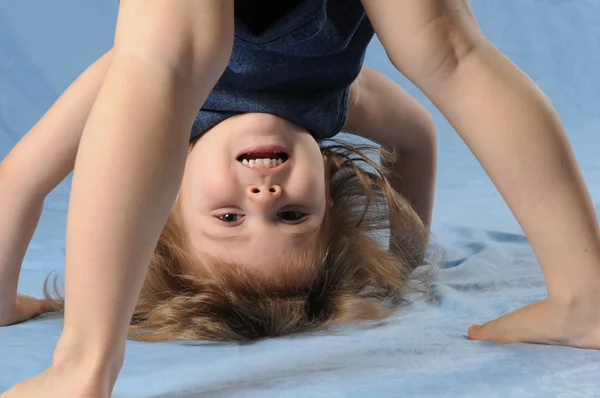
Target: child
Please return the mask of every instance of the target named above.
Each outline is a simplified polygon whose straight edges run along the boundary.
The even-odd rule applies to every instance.
[[[395,268],[389,266],[390,255],[407,259],[400,270],[417,265],[422,255],[426,228],[415,216],[390,220],[392,233],[389,253],[373,249],[380,272],[366,272],[359,256],[353,274],[306,272],[326,258],[370,244],[362,231],[343,236],[359,213],[354,210],[370,181],[360,171],[352,175],[342,172],[355,164],[340,157],[344,150],[324,150],[325,161],[315,162],[320,154],[307,132],[295,123],[250,114],[228,117],[197,141],[184,165],[194,118],[224,70],[232,43],[233,3],[225,0],[143,2],[139,0],[121,1],[113,58],[102,80],[82,79],[88,89],[74,90],[61,99],[87,121],[78,149],[69,214],[67,245],[65,326],[50,369],[8,392],[6,396],[37,397],[52,389],[52,396],[109,396],[123,360],[125,335],[131,319],[153,328],[151,314],[134,311],[152,253],[179,192],[176,209],[163,235],[163,243],[175,234],[212,236],[210,246],[201,239],[173,237],[184,245],[158,245],[155,258],[184,258],[215,249],[207,263],[235,261],[244,267],[233,270],[264,280],[275,294],[297,280],[296,296],[310,299],[313,321],[333,312],[321,295],[331,286],[357,287],[375,286],[385,295],[397,288]],[[545,272],[549,298],[470,331],[470,337],[504,342],[517,341],[563,344],[587,348],[600,348],[597,312],[600,248],[592,206],[556,114],[533,84],[481,36],[466,1],[440,0],[403,1],[363,0],[368,17],[395,66],[420,87],[447,117],[484,165],[524,228]],[[29,219],[1,243],[9,261],[17,262],[41,205],[31,199],[29,208],[13,206],[11,217]],[[183,290],[193,283],[208,280],[237,284],[253,293],[252,278],[235,279],[230,271],[201,266],[191,270],[182,268],[190,277],[162,279]],[[196,171],[233,153],[227,164],[215,170],[231,173],[229,186],[195,196]],[[323,23],[298,17],[300,31],[310,37],[310,27],[324,26],[337,15],[359,7],[358,1],[309,2],[299,4],[326,4],[328,13],[307,13],[302,16],[327,15]],[[391,216],[413,214],[380,177],[372,180],[380,185],[371,198],[389,206]],[[1,268],[2,303],[15,303],[16,273],[14,266]],[[41,140],[35,128],[20,144],[21,152],[41,157]],[[377,96],[362,95],[362,77],[358,82],[357,115],[377,109]],[[277,209],[278,230],[265,219],[266,209],[273,210],[290,195],[302,205]],[[21,183],[0,209],[36,190],[39,198],[46,191]],[[249,164],[253,156],[268,158],[273,151],[282,164],[272,169]],[[423,219],[428,221],[427,203],[429,189],[422,189],[413,204]],[[294,299],[278,313],[283,325],[296,322]],[[78,144],[75,139],[61,141],[58,134],[51,141],[63,155]],[[258,126],[240,149],[242,118]],[[373,129],[393,144],[402,141],[379,119],[380,126]],[[281,250],[299,247],[286,268],[268,268],[281,263]],[[69,161],[55,161],[39,174],[67,172]],[[341,227],[331,222],[340,203],[351,216]],[[342,298],[337,307],[346,305],[357,315],[365,302]],[[338,195],[324,188],[342,180],[351,191]],[[294,80],[295,74],[288,77],[300,98],[309,78]],[[51,177],[31,179],[31,186],[52,185]],[[238,70],[235,48],[225,76]],[[324,290],[303,291],[303,282],[308,280]],[[4,304],[3,317],[10,318],[17,306]],[[196,296],[180,298],[193,304],[202,305],[207,302]],[[263,233],[277,245],[273,248],[254,236]],[[219,283],[207,282],[205,290],[219,294]],[[197,178],[208,184],[213,176],[198,171]],[[53,114],[57,121],[65,117],[57,104]],[[88,95],[95,83],[101,87],[96,97]],[[346,29],[351,44],[358,30]],[[295,244],[280,245],[285,233]],[[243,204],[222,202],[223,198],[235,198]],[[5,171],[7,188],[15,178]],[[241,241],[235,246],[229,244],[230,237]],[[281,19],[294,20],[294,11]],[[362,183],[344,181],[363,177]],[[403,187],[410,199],[412,188]],[[254,243],[239,250],[246,240]],[[337,21],[341,31],[349,26]],[[220,124],[224,138],[216,135]],[[101,72],[93,67],[88,76]],[[301,165],[306,171],[294,175]],[[327,50],[327,41],[317,50]],[[279,299],[290,299],[286,291]],[[86,105],[93,110],[85,116]],[[382,202],[380,192],[388,193]]]

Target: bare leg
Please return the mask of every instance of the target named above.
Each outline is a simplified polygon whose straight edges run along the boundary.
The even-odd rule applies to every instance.
[[[109,395],[123,361],[126,333],[147,269],[149,260],[173,203],[181,181],[191,126],[195,115],[222,72],[228,60],[233,34],[233,0],[184,1],[162,0],[121,0],[112,61],[84,131],[76,160],[68,222],[67,243],[65,326],[57,347],[52,368],[29,382],[17,386],[8,396],[42,397],[63,389],[68,397],[105,397]]]

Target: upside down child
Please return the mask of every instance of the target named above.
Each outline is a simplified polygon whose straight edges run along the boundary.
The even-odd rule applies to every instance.
[[[386,298],[402,295],[413,270],[423,262],[431,218],[435,172],[435,133],[429,114],[403,90],[377,71],[362,67],[365,49],[376,32],[394,66],[417,85],[447,118],[484,167],[524,229],[544,272],[549,297],[468,331],[470,338],[503,342],[526,342],[600,348],[600,292],[600,242],[592,204],[559,119],[540,89],[482,35],[466,0],[372,0],[236,1],[230,0],[121,0],[114,47],[85,71],[0,164],[0,216],[7,226],[0,236],[0,324],[9,325],[61,306],[59,299],[40,300],[16,294],[19,270],[47,194],[74,168],[67,229],[65,323],[50,369],[4,393],[6,397],[94,397],[109,397],[124,360],[126,336],[151,341],[177,339],[249,340],[316,328],[329,322],[377,318],[389,313]],[[397,153],[397,157],[384,156],[381,166],[369,159],[363,149],[329,140],[341,130],[357,134]],[[379,245],[371,232],[390,230],[390,245]]]

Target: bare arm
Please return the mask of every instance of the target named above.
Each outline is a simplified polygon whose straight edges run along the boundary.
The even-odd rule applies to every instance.
[[[506,341],[524,341],[600,347],[596,331],[600,327],[599,316],[592,311],[599,298],[597,293],[600,282],[600,238],[593,207],[564,130],[555,111],[545,96],[531,80],[483,37],[466,0],[362,0],[377,33],[395,67],[420,87],[451,123],[479,160],[505,199],[526,233],[544,272],[549,299],[524,308],[485,328],[491,330],[491,334],[480,334],[477,328],[470,336]],[[585,332],[572,329],[591,323],[596,325]]]
[[[27,249],[40,217],[45,196],[53,189],[72,171],[82,131],[110,61],[110,53],[107,53],[86,70],[63,94],[40,120],[17,144],[0,164],[0,223],[3,227],[0,231],[0,309],[0,326],[25,320],[40,310],[44,310],[44,302],[38,303],[29,298],[22,298],[17,302],[17,287],[20,268]]]
[[[429,228],[431,222],[435,185],[436,163],[436,139],[434,123],[427,110],[392,80],[379,72],[367,67],[363,67],[359,76],[351,87],[351,96],[348,119],[343,131],[348,131],[379,144],[385,149],[395,151],[398,155],[394,162],[385,162],[381,163],[392,172],[390,182],[393,188],[404,195]]]

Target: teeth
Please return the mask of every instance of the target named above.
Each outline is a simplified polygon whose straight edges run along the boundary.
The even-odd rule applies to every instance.
[[[275,167],[282,164],[283,160],[280,158],[278,159],[249,159],[251,160],[243,159],[241,163],[252,168],[255,167],[266,168]]]

